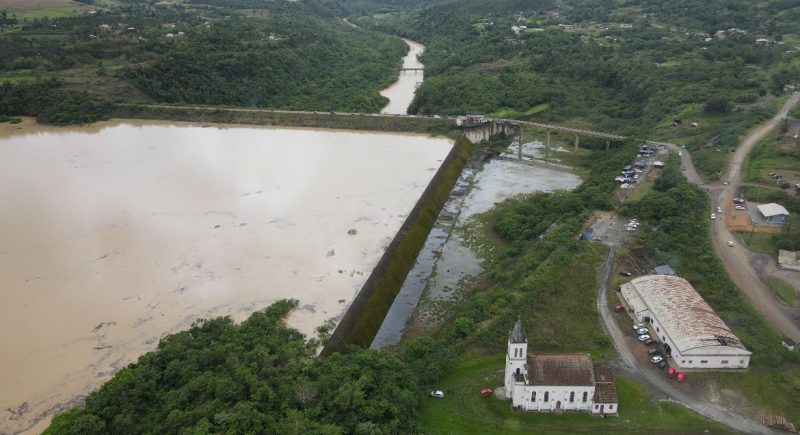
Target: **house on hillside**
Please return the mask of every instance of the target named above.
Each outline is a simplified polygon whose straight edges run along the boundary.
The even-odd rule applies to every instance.
[[[515,408],[527,411],[546,412],[580,411],[602,416],[618,414],[618,399],[612,371],[607,365],[593,365],[591,358],[588,354],[527,354],[527,337],[519,318],[509,334],[505,372],[505,394]]]

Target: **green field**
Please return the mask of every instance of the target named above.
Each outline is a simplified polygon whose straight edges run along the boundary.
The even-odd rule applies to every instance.
[[[549,414],[527,413],[512,410],[509,402],[494,397],[480,398],[478,392],[483,388],[496,388],[502,386],[504,361],[504,355],[477,357],[464,361],[435,388],[445,391],[445,399],[427,398],[422,411],[422,426],[425,432],[433,434],[452,433],[492,433],[496,434],[517,433],[567,433],[574,432],[615,433],[646,432],[655,433],[699,433],[707,430],[717,433],[729,431],[726,427],[708,422],[702,417],[674,403],[658,401],[652,398],[640,384],[618,375],[616,383],[620,404],[620,416],[603,419],[582,413]]]
[[[773,413],[777,413],[794,422],[800,421],[800,367],[796,366],[779,371],[774,371],[751,368],[747,374],[737,373],[711,372],[703,373],[693,373],[692,378],[699,382],[706,380],[714,381],[722,388],[731,388],[752,402],[758,404]]]
[[[775,234],[743,231],[745,232],[733,232],[736,236],[737,240],[741,240],[744,245],[749,249],[753,251],[773,256],[777,255],[777,250],[773,236]]]
[[[777,277],[769,277],[768,280],[769,287],[777,294],[783,303],[792,306],[796,306],[798,302],[798,297],[792,285]]]
[[[784,139],[783,133],[775,132],[758,143],[748,157],[744,165],[744,181],[757,182],[776,187],[777,182],[767,175],[772,172],[776,172],[787,178],[795,178],[800,172],[800,152],[798,152],[796,143],[792,140]]]
[[[545,111],[549,108],[549,104],[544,103],[533,106],[529,109],[525,111],[519,111],[512,109],[502,109],[491,114],[492,116],[502,118],[517,118],[531,116],[538,113]]]

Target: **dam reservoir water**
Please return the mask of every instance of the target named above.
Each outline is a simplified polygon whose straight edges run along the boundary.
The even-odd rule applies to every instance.
[[[292,314],[288,323],[309,335],[326,321],[342,315],[451,148],[451,140],[423,136],[302,129],[203,127],[186,124],[111,122],[84,128],[50,129],[27,122],[18,127],[0,123],[0,326],[0,433],[42,430],[54,413],[77,401],[119,369],[155,347],[162,336],[188,327],[197,319],[230,314],[237,321],[281,298],[299,298],[301,308]]]

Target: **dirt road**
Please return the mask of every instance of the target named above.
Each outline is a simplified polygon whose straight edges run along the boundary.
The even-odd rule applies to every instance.
[[[733,281],[774,329],[796,341],[800,340],[800,326],[791,319],[784,311],[781,303],[760,278],[749,262],[748,251],[738,243],[733,247],[728,246],[728,241],[735,241],[734,237],[725,224],[725,219],[712,220],[712,243],[725,269]],[[674,150],[682,152],[682,162],[685,169],[684,173],[690,181],[707,190],[712,200],[712,208],[723,207],[726,214],[731,212],[733,196],[741,184],[742,167],[746,157],[757,143],[779,124],[800,101],[800,94],[793,94],[776,115],[748,134],[734,153],[729,162],[722,180],[729,184],[718,182],[705,184],[695,169],[688,151],[674,146]]]
[[[776,433],[763,425],[739,414],[733,410],[691,395],[679,390],[665,378],[664,372],[648,366],[643,367],[639,360],[635,358],[626,344],[625,336],[614,321],[613,316],[607,304],[607,288],[616,255],[616,245],[611,241],[608,257],[602,269],[598,288],[596,304],[603,324],[610,337],[624,369],[632,374],[646,385],[650,391],[661,394],[669,400],[675,401],[709,419],[726,425],[738,431],[754,434],[767,434]]]

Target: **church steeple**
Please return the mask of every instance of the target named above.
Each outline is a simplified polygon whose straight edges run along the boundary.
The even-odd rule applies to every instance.
[[[509,342],[515,344],[520,344],[527,343],[527,337],[524,330],[521,320],[519,316],[515,323],[513,328],[509,334]]]
[[[506,358],[505,381],[505,388],[508,395],[512,391],[516,382],[524,382],[527,376],[527,338],[520,318],[518,318],[508,336],[508,346]]]

